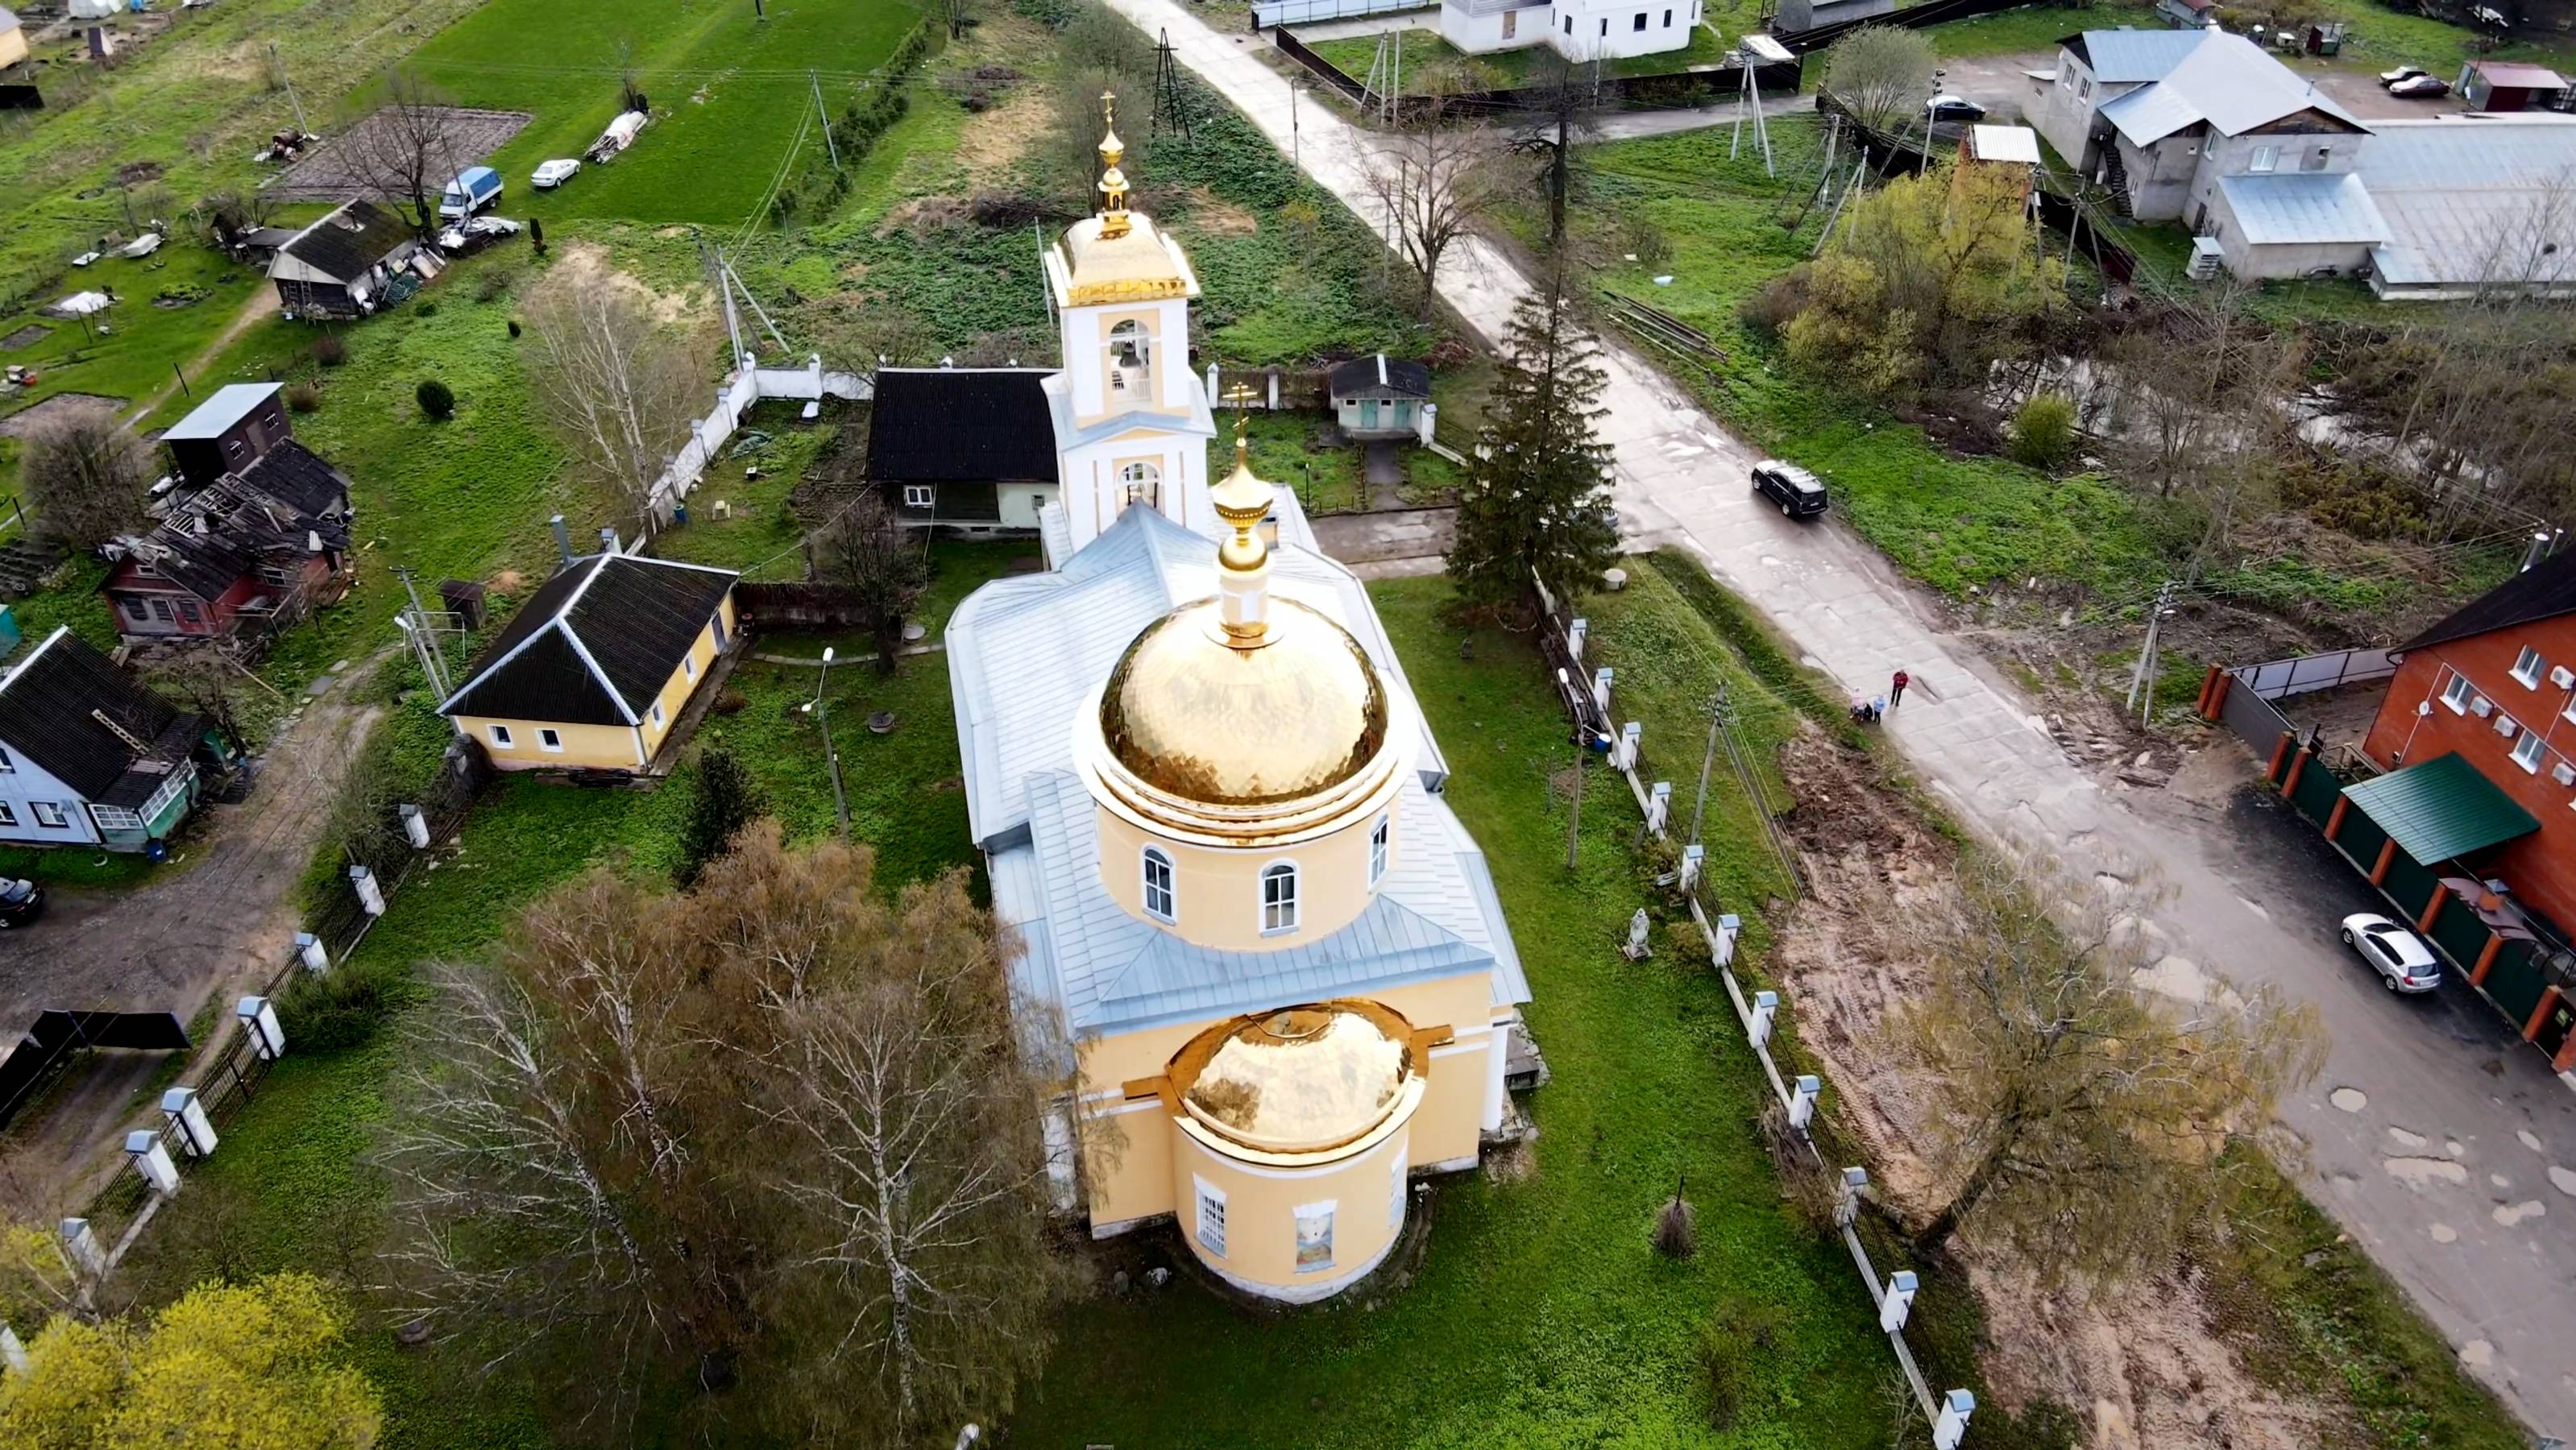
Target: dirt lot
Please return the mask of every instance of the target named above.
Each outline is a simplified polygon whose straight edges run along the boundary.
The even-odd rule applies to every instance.
[[[251,796],[240,805],[207,807],[213,821],[188,845],[178,870],[118,894],[60,892],[37,927],[0,937],[0,1023],[13,1028],[46,1007],[173,1011],[184,1020],[267,977],[288,951],[300,920],[293,894],[328,818],[327,804],[382,708],[347,704],[345,679],[271,745]],[[39,1200],[25,1206],[41,1217],[76,1205],[118,1135],[136,1124],[135,1092],[153,1079],[167,1054],[117,1051],[95,1055],[34,1119],[15,1124],[4,1149],[21,1190]],[[232,1030],[226,1006],[214,1019],[213,1040]]]
[[[1930,1215],[1944,1186],[1915,1149],[1938,1110],[1940,1086],[1898,1052],[1885,1029],[1889,1014],[1924,982],[1912,925],[1933,914],[1951,889],[1955,853],[1865,754],[1840,748],[1811,728],[1782,751],[1781,769],[1798,805],[1784,818],[1811,889],[1779,934],[1771,960],[1787,987],[1800,1045],[1820,1059],[1839,1092],[1838,1124],[1864,1147],[1881,1204],[1901,1222],[1918,1223]],[[2014,1410],[2046,1397],[2070,1408],[2088,1425],[2087,1444],[2097,1450],[2221,1444],[2240,1450],[2300,1450],[2323,1443],[2332,1418],[2324,1405],[2289,1401],[2248,1377],[2213,1329],[2212,1309],[2194,1270],[2131,1289],[2116,1306],[2099,1304],[2077,1291],[2046,1293],[1962,1241],[1962,1256],[1988,1315],[1989,1343],[1982,1362],[1992,1388]]]
[[[86,412],[121,412],[128,400],[99,395],[67,392],[53,395],[0,420],[0,436],[25,436],[30,429],[52,418],[77,416]]]
[[[328,138],[265,189],[275,199],[291,201],[340,201],[359,194],[379,194],[369,184],[368,168],[357,160],[376,144],[389,124],[381,110],[340,135]],[[446,155],[453,156],[459,170],[482,162],[529,122],[529,113],[445,107],[441,113],[440,131]]]

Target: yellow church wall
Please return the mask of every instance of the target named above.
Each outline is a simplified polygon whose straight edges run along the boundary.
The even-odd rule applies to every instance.
[[[1180,1237],[1208,1266],[1257,1288],[1319,1291],[1374,1264],[1397,1235],[1409,1196],[1401,1183],[1411,1164],[1409,1124],[1346,1158],[1313,1169],[1250,1165],[1175,1127],[1171,1193]],[[1298,1216],[1301,1209],[1330,1212],[1329,1256],[1300,1261]],[[1201,1185],[1222,1196],[1224,1225],[1221,1253],[1213,1246],[1200,1219]]]
[[[1143,909],[1143,851],[1151,845],[1173,858],[1175,882],[1173,931],[1194,944],[1218,950],[1273,951],[1312,943],[1343,927],[1367,908],[1373,894],[1368,879],[1370,840],[1375,823],[1392,812],[1362,817],[1337,832],[1271,851],[1193,847],[1147,832],[1120,813],[1096,807],[1104,887],[1127,913],[1150,921]],[[1299,923],[1293,931],[1263,933],[1260,876],[1270,866],[1284,862],[1297,866]],[[1402,846],[1390,819],[1389,868]]]

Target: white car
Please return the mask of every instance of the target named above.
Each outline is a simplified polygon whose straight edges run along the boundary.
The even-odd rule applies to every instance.
[[[581,163],[578,159],[560,158],[543,161],[534,171],[531,178],[532,185],[537,189],[552,189],[571,179],[580,169]]]
[[[2399,83],[2427,73],[2423,67],[2411,65],[2402,65],[2380,73],[2379,79],[2383,87],[2393,86]]]
[[[2376,972],[2391,992],[2414,993],[2434,991],[2441,983],[2439,963],[2427,945],[2413,931],[2378,914],[2360,913],[2342,919],[2340,937]]]

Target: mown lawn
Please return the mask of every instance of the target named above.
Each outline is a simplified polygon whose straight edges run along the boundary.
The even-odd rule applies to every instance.
[[[1454,769],[1447,794],[1488,855],[1536,998],[1526,1011],[1555,1079],[1528,1101],[1541,1130],[1530,1177],[1502,1184],[1476,1173],[1439,1187],[1420,1277],[1374,1306],[1250,1316],[1187,1286],[1085,1305],[1068,1317],[1056,1366],[1023,1394],[1013,1442],[1038,1446],[1633,1447],[1863,1447],[1887,1438],[1880,1379],[1890,1365],[1846,1256],[1793,1225],[1752,1126],[1763,1085],[1714,976],[1664,954],[1632,966],[1614,950],[1644,893],[1629,849],[1637,813],[1599,772],[1586,796],[1579,871],[1566,874],[1565,728],[1525,637],[1444,622],[1445,580],[1381,582],[1371,591]],[[1776,1347],[1746,1365],[1742,1415],[1730,1431],[1711,1428],[1700,1340],[1717,1321],[1774,1323]],[[1686,1263],[1660,1259],[1646,1242],[1653,1211],[1682,1179],[1699,1211],[1699,1255]]]

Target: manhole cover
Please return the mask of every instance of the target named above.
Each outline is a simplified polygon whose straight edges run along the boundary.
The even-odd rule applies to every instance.
[[[897,727],[897,717],[893,712],[881,711],[870,715],[867,722],[867,727],[871,733],[879,735],[890,734]]]

